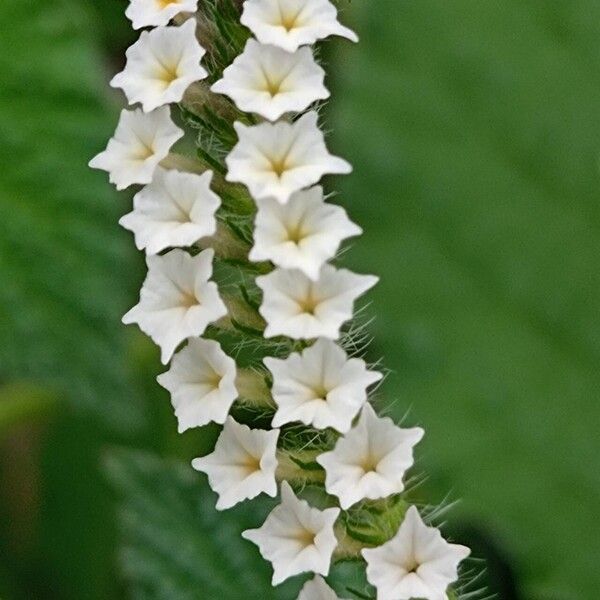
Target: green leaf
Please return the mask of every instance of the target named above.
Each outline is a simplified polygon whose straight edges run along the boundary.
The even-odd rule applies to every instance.
[[[13,384],[0,387],[0,438],[15,425],[43,418],[54,412],[57,406],[56,398],[44,390],[27,384],[18,384]]]
[[[361,46],[344,45],[333,62],[337,79],[329,125],[337,134],[333,148],[355,164],[355,174],[341,181],[341,201],[366,232],[345,259],[360,272],[374,272],[381,276],[370,311],[377,316],[372,352],[398,373],[388,378],[381,392],[398,418],[411,409],[409,420],[426,428],[419,469],[430,475],[427,501],[451,491],[463,501],[451,518],[483,524],[508,554],[524,598],[591,598],[600,586],[600,539],[591,524],[597,521],[600,490],[598,440],[600,373],[600,205],[598,163],[600,148],[600,76],[599,72],[600,4],[595,0],[473,2],[469,0],[404,2],[383,0],[373,3],[351,3],[342,18],[359,31]]]
[[[260,526],[273,503],[260,501],[245,504],[235,510],[219,513],[214,508],[215,496],[208,491],[206,480],[194,473],[190,467],[174,461],[164,460],[147,453],[119,450],[111,453],[106,461],[106,472],[122,501],[120,515],[124,543],[120,556],[120,562],[134,598],[153,600],[203,600],[211,598],[258,600],[295,598],[301,583],[292,582],[273,590],[270,583],[272,573],[267,563],[261,559],[256,547],[240,537],[244,529]]]
[[[94,42],[94,25],[80,3],[73,1],[4,0],[0,5],[0,19],[4,26],[0,40],[0,119],[2,176],[0,180],[0,290],[0,379],[5,381],[24,380],[53,389],[58,396],[65,396],[79,406],[92,407],[113,425],[128,431],[143,421],[127,364],[127,344],[120,318],[134,296],[131,274],[139,272],[134,262],[135,251],[130,239],[118,229],[117,220],[130,204],[116,195],[103,174],[89,170],[87,161],[105,146],[116,120],[116,109],[106,101],[106,85],[100,56]]]

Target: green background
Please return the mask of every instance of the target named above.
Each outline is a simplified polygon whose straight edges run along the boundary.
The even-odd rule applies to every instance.
[[[381,406],[427,428],[416,468],[429,476],[424,489],[430,500],[463,500],[448,516],[449,532],[490,559],[489,583],[503,600],[588,600],[599,590],[600,422],[600,269],[600,205],[598,201],[600,130],[600,3],[590,0],[355,0],[342,3],[345,21],[362,36],[359,47],[338,40],[327,45],[330,85],[335,93],[326,118],[334,149],[356,165],[353,176],[328,183],[366,233],[344,257],[343,263],[383,278],[371,297],[372,357],[383,356],[391,372],[379,395]],[[144,272],[131,238],[117,226],[118,217],[129,210],[130,195],[114,193],[103,175],[85,167],[111,134],[123,99],[106,87],[133,36],[122,13],[126,2],[4,0],[0,5],[0,162],[0,596],[3,600],[149,598],[173,599],[293,597],[293,591],[270,592],[267,569],[236,535],[244,524],[258,522],[252,508],[215,517],[205,481],[185,465],[209,447],[214,430],[177,436],[168,398],[152,380],[160,370],[157,351],[141,335],[120,325],[120,317],[134,302]]]

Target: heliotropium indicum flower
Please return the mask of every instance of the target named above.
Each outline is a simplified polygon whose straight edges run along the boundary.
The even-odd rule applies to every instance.
[[[354,32],[340,24],[337,17],[337,10],[329,0],[247,0],[244,5],[244,11],[240,21],[250,29],[261,43],[275,45],[292,52],[302,45],[313,44],[317,41],[333,35],[344,37],[357,43],[358,38]]]
[[[215,214],[221,203],[220,199],[210,188],[213,173],[209,171],[201,175],[172,170],[168,171],[159,167],[151,184],[142,189],[134,198],[134,210],[121,218],[120,223],[123,227],[134,232],[137,249],[144,250],[149,254],[156,254],[170,247],[183,247],[190,246],[200,239],[214,234],[217,227]]]
[[[359,275],[345,269],[337,269],[329,265],[323,265],[318,280],[313,281],[299,270],[276,269],[271,273],[256,278],[256,282],[263,292],[263,300],[259,310],[267,324],[264,335],[268,338],[282,335],[297,339],[314,339],[320,337],[339,339],[341,326],[352,317],[355,300],[376,284],[379,278],[369,275]]]
[[[367,579],[377,590],[377,598],[381,600],[410,600],[416,598],[427,600],[448,600],[447,591],[448,586],[458,579],[458,565],[471,553],[467,547],[449,543],[443,539],[438,529],[426,526],[416,508],[411,506],[397,533],[389,542],[375,548],[364,549],[362,553],[367,562]]]
[[[216,284],[210,280],[212,272],[213,249],[208,249],[193,257],[182,250],[174,250],[163,256],[147,256],[148,273],[140,294],[140,302],[123,317],[124,324],[137,323],[142,331],[151,337],[161,349],[161,359],[164,365],[169,361],[179,344],[188,338],[202,335],[208,325],[227,315],[227,309],[220,296]]]
[[[207,77],[208,72],[199,64],[205,52],[196,38],[196,19],[190,19],[180,27],[163,27],[143,32],[137,42],[128,49],[126,68],[112,79],[111,85],[124,91],[131,105],[140,102],[143,110],[149,112],[160,106],[181,101],[186,90],[192,83]]]
[[[280,430],[254,430],[245,425],[238,424],[233,418],[228,417],[212,454],[195,460],[191,463],[196,470],[206,473],[211,487],[219,496],[216,508],[220,510],[227,509],[242,501],[254,498],[263,493],[273,497],[277,496],[277,483],[274,475],[277,467],[276,448]]]
[[[324,202],[323,189],[319,186],[307,190],[298,192],[291,196],[287,204],[283,205],[273,199],[267,199],[260,202],[255,222],[254,245],[248,257],[253,261],[270,261],[281,268],[302,270],[311,280],[317,280],[322,266],[336,254],[343,240],[362,233],[362,229],[349,220],[344,208]]]
[[[321,511],[310,506],[306,501],[298,499],[289,484],[284,481],[281,486],[281,503],[269,515],[261,528],[243,531],[243,537],[258,545],[262,557],[271,562],[274,570],[272,585],[278,585],[290,577],[308,571],[326,576],[329,572],[332,555],[337,543],[334,531],[334,524],[340,512],[340,508],[331,508]]]
[[[294,353],[286,359],[265,358],[263,361],[273,376],[272,396],[278,407],[273,419],[273,426],[278,427],[289,422],[301,422],[319,429],[331,427],[342,433],[349,432],[353,420],[367,400],[367,388],[382,378],[381,374],[367,369],[364,361],[356,358],[348,358],[344,350],[330,340],[320,338],[314,345],[306,349],[301,353]]]
[[[238,394],[235,383],[237,370],[235,361],[224,352],[218,342],[199,338],[189,339],[187,346],[174,356],[170,369],[158,377],[158,383],[170,392],[178,423],[178,429],[180,434],[191,428],[203,426],[211,422],[223,424]]]
[[[109,142],[107,148],[90,161],[89,166],[96,169],[107,171],[111,183],[115,184],[119,191],[135,184],[146,184],[150,183],[159,164],[168,155],[172,145],[184,135],[183,131],[172,122],[170,114],[170,108],[165,106],[145,114],[140,108],[132,111],[123,110],[114,136]]]
[[[303,587],[297,600],[339,600],[334,591],[330,588],[322,577],[317,575],[311,580],[307,581]]]
[[[126,12],[126,16],[132,21],[133,28],[138,29],[146,27],[154,27],[168,25],[169,21],[182,12],[196,12],[199,0],[131,0]]]
[[[424,432],[421,428],[404,429],[396,426],[390,418],[379,418],[370,404],[365,404],[356,427],[338,440],[334,450],[320,455],[316,461],[326,469],[326,488],[329,493],[338,497],[342,508],[346,509],[362,499],[377,499],[386,497],[404,490],[404,474],[413,464],[413,447],[423,438]]]
[[[346,174],[351,172],[352,168],[348,162],[329,153],[326,147],[323,134],[318,127],[318,115],[314,111],[308,113],[292,124],[286,122],[264,123],[254,126],[247,126],[239,122],[235,123],[235,128],[240,140],[226,159],[228,168],[227,181],[245,184],[256,201],[268,198],[274,198],[285,204],[293,193],[316,183],[326,174]]]
[[[224,72],[223,78],[211,87],[212,91],[229,96],[236,104],[240,110],[258,114],[274,122],[287,112],[302,112],[316,101],[328,98],[330,94],[324,84],[325,71],[316,63],[309,48],[303,48],[293,54],[274,46],[261,44],[250,38],[243,53]]]

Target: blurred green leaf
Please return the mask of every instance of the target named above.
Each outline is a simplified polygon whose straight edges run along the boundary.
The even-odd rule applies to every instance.
[[[56,398],[51,394],[37,387],[28,384],[18,383],[0,387],[0,441],[5,433],[15,425],[28,421],[40,419],[54,411],[57,405]]]
[[[297,593],[300,583],[294,582],[273,589],[270,584],[271,572],[267,562],[262,560],[255,546],[240,537],[244,529],[261,525],[272,503],[259,501],[245,504],[231,511],[217,513],[214,507],[215,497],[207,488],[207,483],[189,467],[178,462],[160,459],[149,453],[119,450],[111,453],[106,460],[106,473],[122,500],[120,515],[124,544],[120,554],[120,561],[133,598],[152,600],[204,600],[208,598],[259,600],[293,598]]]
[[[376,316],[374,353],[384,355],[387,366],[398,370],[381,391],[397,417],[411,409],[411,422],[418,421],[427,431],[421,468],[430,475],[439,497],[450,489],[463,500],[460,516],[489,530],[510,555],[521,581],[523,598],[581,599],[594,597],[600,584],[599,539],[594,529],[600,502],[600,466],[597,425],[600,420],[600,268],[600,204],[598,162],[600,143],[600,3],[593,0],[539,0],[491,2],[424,0],[409,2],[382,0],[375,3],[353,3],[342,17],[357,28],[364,44],[344,47],[331,76],[337,79],[330,124],[336,133],[335,149],[355,163],[355,175],[342,181],[341,201],[367,233],[347,256],[357,270],[381,275],[371,311]]]
[[[102,174],[88,170],[87,161],[105,145],[116,117],[114,107],[108,104],[100,54],[94,42],[95,27],[80,2],[68,0],[41,2],[34,0],[4,0],[0,5],[0,20],[3,24],[0,40],[0,126],[2,175],[0,179],[0,291],[0,381],[26,380],[49,387],[80,405],[92,407],[113,425],[128,431],[143,420],[130,384],[125,336],[119,319],[133,297],[134,248],[127,236],[120,232],[116,222],[127,206],[113,191]]]

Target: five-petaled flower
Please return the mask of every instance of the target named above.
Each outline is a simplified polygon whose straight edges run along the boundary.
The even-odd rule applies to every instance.
[[[346,436],[338,440],[334,450],[320,455],[316,461],[326,469],[326,488],[329,493],[338,497],[342,508],[347,509],[360,500],[384,498],[404,490],[404,474],[413,465],[413,448],[422,438],[425,432],[420,428],[404,429],[396,426],[390,418],[379,418],[370,404],[365,404],[357,424]]]
[[[190,19],[180,27],[163,27],[143,32],[137,42],[128,49],[126,68],[112,79],[111,85],[124,91],[131,105],[140,102],[143,110],[149,112],[160,106],[181,101],[187,88],[193,83],[206,77],[209,73],[199,64],[205,52],[196,38],[196,19]]]
[[[199,0],[131,0],[126,12],[126,16],[132,21],[133,28],[137,30],[146,27],[154,27],[167,25],[171,19],[183,12],[196,12]]]
[[[213,173],[208,171],[201,175],[181,172],[174,170],[167,171],[159,167],[151,184],[142,189],[134,198],[134,210],[121,218],[120,223],[123,227],[134,232],[137,249],[144,250],[149,254],[156,254],[171,247],[188,247],[204,237],[213,235],[218,227],[215,214],[221,203],[220,198],[210,189]]]
[[[337,10],[329,0],[246,0],[241,20],[255,35],[260,42],[266,44],[273,44],[291,52],[296,50],[301,46],[311,44],[330,36],[340,36],[357,43],[358,38],[354,32],[340,24],[337,18]]]
[[[107,148],[90,161],[89,167],[109,172],[109,181],[115,185],[119,191],[135,184],[149,184],[152,180],[156,170],[161,161],[166,158],[173,144],[184,135],[183,131],[172,122],[169,107],[165,106],[145,114],[140,108],[132,111],[123,110],[113,138],[109,142]]]
[[[359,275],[345,269],[337,269],[329,265],[323,265],[317,280],[313,281],[302,272],[297,270],[276,269],[271,273],[256,278],[256,282],[263,292],[263,300],[259,310],[267,323],[265,334],[267,338],[282,335],[295,339],[314,339],[320,337],[339,339],[342,325],[352,317],[355,300],[375,285],[379,278],[369,275]]]
[[[208,249],[193,257],[184,251],[176,249],[163,256],[147,256],[148,273],[140,294],[140,302],[123,317],[124,324],[136,323],[161,349],[161,359],[164,364],[168,363],[179,344],[189,338],[202,335],[208,325],[227,315],[227,309],[220,296],[216,284],[210,280],[212,273],[213,249]]]
[[[311,280],[317,280],[322,266],[335,255],[344,239],[362,234],[362,230],[349,219],[344,208],[324,202],[323,189],[319,186],[295,193],[285,206],[273,199],[262,200],[259,205],[255,222],[254,245],[248,257],[253,261],[270,261],[281,268],[302,270]]]
[[[250,38],[244,51],[224,72],[223,78],[212,86],[212,91],[229,96],[242,111],[258,114],[271,121],[275,121],[286,113],[303,111],[316,101],[328,98],[330,93],[324,85],[325,71],[315,62],[310,48],[303,48],[294,53],[290,53],[275,46],[261,44]]]
[[[367,579],[377,590],[377,598],[381,600],[410,600],[416,598],[427,600],[448,600],[447,591],[448,586],[458,579],[458,565],[471,553],[467,547],[449,543],[443,539],[439,530],[425,525],[416,507],[411,505],[396,535],[390,541],[378,547],[365,549],[361,552],[367,563]]]
[[[315,344],[302,352],[290,355],[287,359],[265,358],[264,362],[273,377],[272,395],[278,407],[273,419],[273,426],[278,427],[287,423],[298,422],[320,429],[331,427],[342,433],[349,432],[352,422],[367,400],[367,388],[382,378],[381,373],[368,370],[363,359],[348,358],[344,350],[330,340],[320,338]]]
[[[320,511],[297,497],[288,483],[284,481],[281,486],[281,503],[269,515],[261,528],[243,531],[243,537],[258,545],[262,557],[271,562],[274,570],[273,585],[278,585],[290,577],[308,571],[326,576],[329,572],[333,552],[338,543],[334,531],[334,524],[340,513],[340,508],[331,508]]]
[[[228,417],[212,454],[201,458],[196,458],[192,463],[194,468],[207,474],[211,488],[220,496],[216,505],[218,510],[227,509],[242,501],[254,498],[263,493],[273,497],[277,496],[277,486],[275,475],[277,464],[276,452],[279,430],[254,430],[245,425],[239,424],[232,418]]]
[[[317,113],[313,111],[306,114],[293,124],[281,121],[274,124],[264,123],[250,127],[237,121],[235,128],[239,138],[238,142],[226,159],[228,168],[227,181],[241,183],[247,186],[254,199],[258,202],[267,198],[274,198],[281,203],[286,203],[292,194],[316,183],[326,174],[346,174],[351,172],[352,168],[348,162],[329,153],[325,144],[324,135],[317,125],[318,119]]]
[[[158,376],[158,383],[171,393],[172,402],[179,425],[178,429],[181,434],[191,428],[203,426],[211,422],[223,424],[238,394],[235,383],[237,371],[235,361],[225,353],[217,341],[194,338],[189,340],[187,346],[174,356],[170,370]]]

